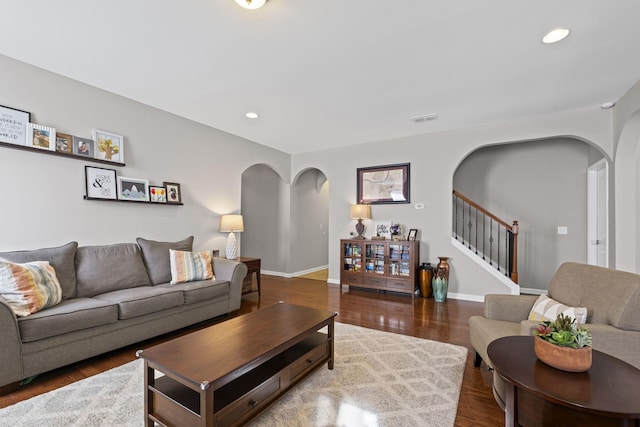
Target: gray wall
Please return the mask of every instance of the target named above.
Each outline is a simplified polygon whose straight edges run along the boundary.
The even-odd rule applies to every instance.
[[[486,147],[475,151],[462,162],[455,173],[453,183],[455,189],[507,222],[518,220],[520,225],[519,246],[519,284],[525,288],[546,289],[553,274],[560,264],[567,261],[587,262],[587,169],[590,164],[590,156],[595,156],[587,143],[573,139],[553,139],[549,140]],[[557,226],[568,226],[568,235],[557,235]]]

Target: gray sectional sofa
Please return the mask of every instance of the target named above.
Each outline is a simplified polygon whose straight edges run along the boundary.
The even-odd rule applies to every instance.
[[[193,236],[178,242],[158,242],[139,238],[136,243],[78,247],[76,241],[56,248],[0,253],[0,258],[13,262],[48,261],[54,268],[62,289],[62,301],[58,304],[25,317],[17,317],[0,295],[0,393],[13,390],[26,378],[103,353],[238,310],[241,303],[241,286],[248,270],[243,263],[213,257],[214,280],[188,282],[172,285],[168,249],[192,251]]]

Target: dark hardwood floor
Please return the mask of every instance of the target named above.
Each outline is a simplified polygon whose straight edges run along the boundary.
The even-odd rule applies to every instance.
[[[288,279],[262,275],[262,298],[256,293],[244,295],[241,308],[235,315],[240,315],[280,301],[330,310],[338,312],[337,321],[350,324],[465,346],[469,349],[455,426],[489,427],[504,425],[504,414],[495,402],[491,390],[491,374],[483,363],[483,368],[473,368],[473,349],[469,341],[468,320],[470,316],[482,313],[482,304],[451,299],[444,303],[436,303],[431,299],[417,298],[413,300],[406,296],[383,294],[357,289],[339,291],[339,287],[330,285],[320,281],[305,279]],[[0,396],[0,407],[4,407],[82,379],[134,360],[136,350],[145,348],[214,323],[208,322],[83,361],[39,376],[33,382],[6,396]],[[224,321],[224,317],[215,321]]]

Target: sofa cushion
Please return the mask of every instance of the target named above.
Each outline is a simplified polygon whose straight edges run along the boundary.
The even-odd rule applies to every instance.
[[[79,247],[76,255],[77,297],[91,297],[113,291],[143,286],[149,286],[150,282],[144,265],[138,245],[134,243],[123,243],[121,244]]]
[[[134,288],[119,290],[95,296],[95,298],[104,301],[109,301],[117,304],[119,312],[118,319],[128,319],[180,306],[184,304],[184,299],[183,292],[178,289],[145,286]]]
[[[0,259],[0,293],[17,316],[27,316],[43,309],[60,303],[62,295],[62,290],[54,269],[47,261],[34,261],[22,264]]]
[[[142,255],[146,269],[152,285],[156,285],[170,282],[171,276],[169,253],[169,249],[184,251],[192,251],[194,237],[190,236],[183,240],[175,242],[162,242],[137,238],[136,240],[142,251]]]
[[[78,243],[74,241],[59,247],[48,248],[8,252],[0,252],[0,258],[13,262],[20,263],[24,263],[34,261],[48,261],[54,269],[58,280],[62,289],[62,299],[65,300],[76,296],[76,280],[75,259]]]
[[[534,304],[528,316],[528,320],[543,322],[544,321],[555,321],[557,317],[560,313],[575,319],[577,323],[582,324],[586,323],[587,317],[587,311],[585,307],[570,307],[552,299],[545,295],[540,295]]]
[[[185,305],[188,305],[199,302],[213,299],[225,296],[229,298],[229,281],[221,280],[205,280],[203,281],[196,281],[177,284],[166,284],[160,285],[157,287],[181,290],[184,294],[184,301]]]
[[[117,305],[111,302],[84,298],[66,300],[55,306],[18,320],[18,324],[22,342],[29,342],[99,326],[114,323],[118,320],[118,312]]]
[[[211,251],[196,252],[178,251],[170,249],[169,252],[170,256],[171,278],[171,284],[175,284],[193,281],[214,279],[212,265],[212,255]]]

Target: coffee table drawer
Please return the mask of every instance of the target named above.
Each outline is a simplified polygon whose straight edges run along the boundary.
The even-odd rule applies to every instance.
[[[295,362],[289,367],[289,377],[291,382],[295,382],[299,376],[303,375],[306,371],[315,367],[317,363],[328,356],[328,345],[323,345],[318,347],[317,347],[307,353]]]
[[[238,421],[243,419],[247,415],[253,411],[269,403],[278,393],[280,389],[280,375],[271,378],[253,390],[219,411],[217,414],[217,426],[225,426],[238,425]]]

